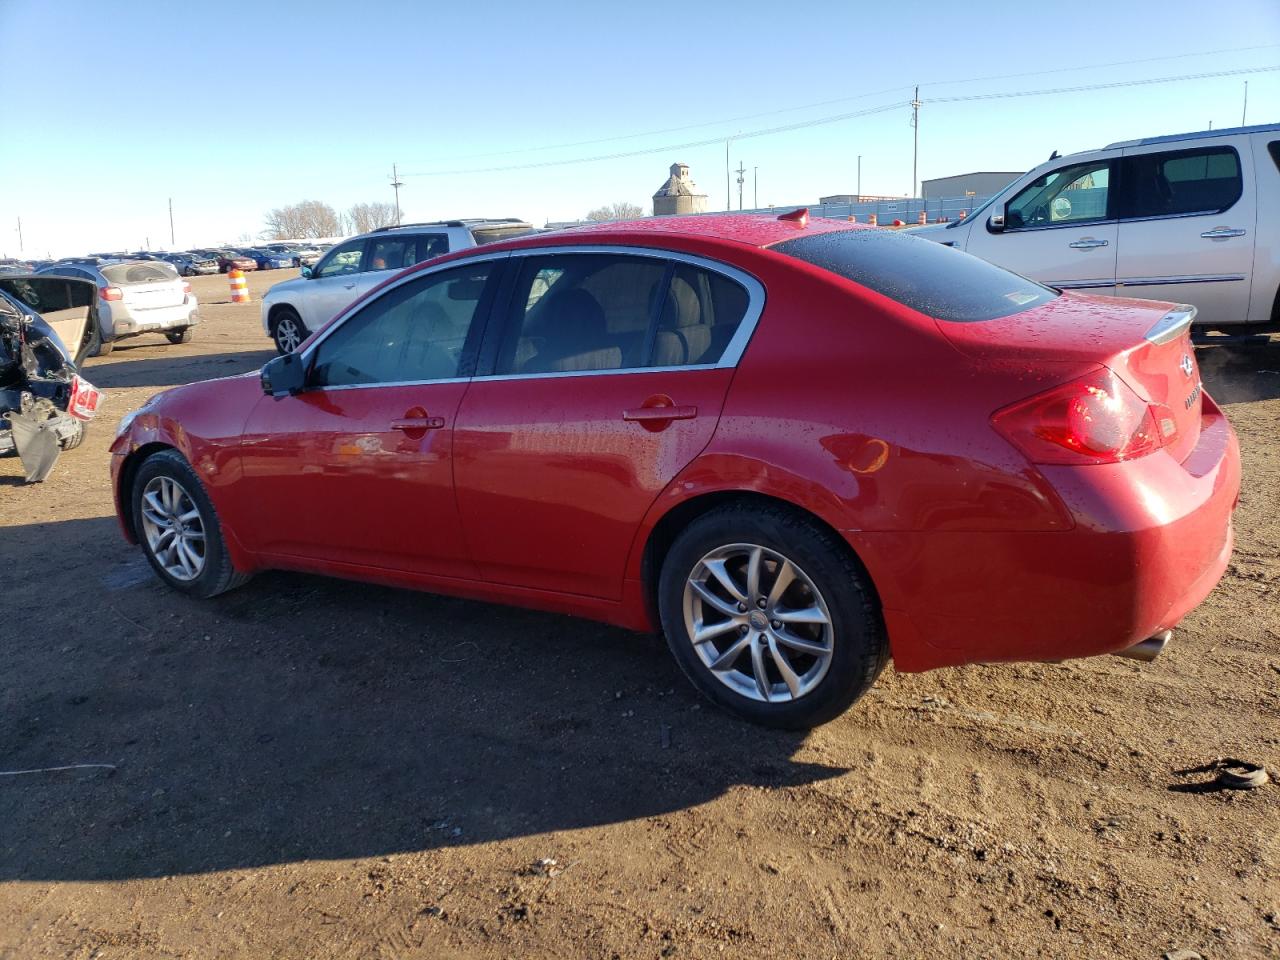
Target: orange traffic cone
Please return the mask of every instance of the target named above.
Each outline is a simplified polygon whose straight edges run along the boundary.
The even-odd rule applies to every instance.
[[[250,302],[250,298],[247,286],[247,280],[243,271],[238,269],[231,269],[228,274],[230,282],[231,296],[231,302],[236,303],[246,303]]]

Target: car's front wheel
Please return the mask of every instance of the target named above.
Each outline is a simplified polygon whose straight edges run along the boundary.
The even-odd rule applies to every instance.
[[[308,332],[297,312],[292,307],[282,307],[277,309],[272,324],[272,334],[275,345],[279,353],[284,354],[293,352],[308,337]]]
[[[149,562],[160,578],[173,588],[203,598],[211,597],[237,587],[249,579],[249,575],[236,571],[229,557],[217,515],[198,477],[177,450],[164,450],[150,456],[137,470],[132,487],[132,511],[136,533]]]
[[[887,661],[888,648],[878,604],[867,574],[841,541],[803,515],[787,508],[744,503],[716,509],[695,520],[674,542],[662,565],[658,598],[663,628],[674,657],[691,681],[712,701],[750,721],[779,728],[801,729],[823,723],[840,714],[871,686]]]

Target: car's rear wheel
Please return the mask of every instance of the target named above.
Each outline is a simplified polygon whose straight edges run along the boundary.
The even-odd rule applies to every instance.
[[[136,533],[149,562],[160,578],[173,588],[203,598],[211,597],[237,587],[249,579],[248,575],[236,571],[229,558],[216,512],[196,474],[178,451],[166,450],[152,455],[137,469],[132,488],[132,512]]]
[[[840,714],[870,687],[886,663],[888,649],[879,608],[868,576],[845,545],[828,531],[798,512],[785,508],[743,503],[716,509],[693,522],[674,542],[663,563],[659,587],[660,615],[668,643],[680,667],[705,696],[733,713],[760,724],[797,730],[823,723]]]
[[[82,444],[88,429],[86,424],[82,421],[76,419],[72,419],[72,432],[67,436],[59,441],[60,448],[64,451],[75,449]]]
[[[171,344],[179,344],[190,343],[194,338],[194,328],[192,325],[167,331],[164,334]]]
[[[284,354],[293,352],[308,337],[308,332],[297,312],[292,307],[282,307],[277,309],[272,321],[272,336],[279,353]]]

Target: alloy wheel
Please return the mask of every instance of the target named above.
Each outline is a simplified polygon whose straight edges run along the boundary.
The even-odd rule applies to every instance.
[[[199,509],[189,493],[178,481],[168,476],[156,476],[147,483],[143,490],[141,501],[142,527],[148,550],[167,574],[179,581],[195,580],[205,568],[206,548],[205,525]]]
[[[739,695],[769,704],[796,700],[813,690],[824,678],[832,662],[834,635],[829,610],[818,588],[799,566],[778,552],[756,544],[734,543],[708,552],[694,567],[686,582],[684,593],[684,617],[687,634],[698,657],[713,676]]]
[[[283,352],[288,353],[293,352],[300,344],[303,338],[301,334],[300,325],[292,316],[284,316],[278,322],[276,328],[276,338],[277,344]]]

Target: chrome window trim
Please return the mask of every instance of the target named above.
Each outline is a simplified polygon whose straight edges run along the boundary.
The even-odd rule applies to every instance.
[[[469,383],[471,378],[460,377],[433,380],[384,382],[357,384],[346,384],[309,388],[303,393],[314,393],[375,388],[386,388],[420,386],[442,384]]]
[[[1099,279],[1097,280],[1065,281],[1044,281],[1045,285],[1055,289],[1062,290],[1091,289],[1115,286],[1115,280]]]
[[[1143,338],[1154,344],[1164,344],[1176,339],[1190,327],[1197,313],[1197,308],[1189,304],[1179,304],[1164,315],[1157,323],[1148,330]]]
[[[738,327],[718,361],[713,364],[684,365],[655,367],[625,367],[595,370],[477,375],[474,381],[490,381],[614,374],[630,374],[652,372],[673,372],[685,370],[731,369],[737,366],[757,326],[765,305],[766,295],[764,286],[756,277],[739,268],[723,262],[698,255],[662,248],[625,244],[576,244],[523,247],[510,251],[512,259],[559,254],[594,254],[632,256],[684,263],[719,274],[736,282],[747,291],[748,303]]]
[[[1187,275],[1167,277],[1145,277],[1117,279],[1117,286],[1142,286],[1172,284],[1223,282],[1242,281],[1247,279],[1246,275],[1236,274],[1234,275]]]
[[[1004,229],[998,232],[1005,234],[1014,234],[1026,232],[1036,232],[1050,230],[1057,230],[1073,228],[1077,229],[1095,226],[1118,224],[1122,221],[1115,218],[1109,219],[1101,218],[1097,219],[1081,220]]]

